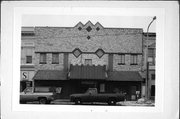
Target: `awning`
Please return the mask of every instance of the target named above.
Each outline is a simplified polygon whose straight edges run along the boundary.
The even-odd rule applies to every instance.
[[[102,79],[102,80],[104,79],[105,80],[107,75],[106,74],[106,69],[105,65],[103,66],[97,65],[99,66],[91,65],[93,66],[89,65],[71,65],[70,68],[70,73],[69,78],[72,79],[90,79],[94,80],[92,79],[97,80]]]
[[[140,72],[134,71],[114,71],[109,73],[109,77],[108,80],[111,81],[143,81],[143,79],[139,73]]]
[[[32,78],[35,80],[66,80],[67,79],[66,75],[68,74],[64,71],[54,70],[38,70],[34,77]]]

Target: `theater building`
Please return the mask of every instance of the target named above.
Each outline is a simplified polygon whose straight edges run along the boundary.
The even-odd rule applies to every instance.
[[[75,93],[84,93],[88,88],[92,87],[96,87],[98,90],[98,92],[105,93],[118,93],[125,92],[127,95],[127,100],[134,100],[141,95],[141,88],[143,81],[141,74],[143,63],[143,29],[139,28],[109,28],[103,27],[98,21],[95,25],[89,21],[85,24],[79,23],[73,27],[35,27],[34,29],[35,37],[34,41],[35,45],[34,53],[34,58],[35,76],[33,77],[34,85],[37,86],[47,86],[54,87],[59,94],[59,98],[69,98],[69,95]]]

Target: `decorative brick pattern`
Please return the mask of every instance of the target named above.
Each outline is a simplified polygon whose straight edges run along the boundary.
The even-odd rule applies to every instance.
[[[93,24],[89,21],[84,25],[80,22],[74,27],[35,27],[35,33],[36,37],[35,44],[35,51],[38,52],[69,52],[68,65],[73,64],[84,64],[85,59],[92,59],[92,64],[97,65],[107,65],[108,68],[108,54],[104,54],[100,59],[96,54],[89,54],[90,51],[90,53],[94,53],[98,50],[96,49],[101,49],[106,53],[142,53],[142,34],[143,30],[142,29],[120,28],[104,28],[101,24],[97,23],[95,25]],[[135,66],[130,65],[130,55],[126,55],[126,59],[125,60],[126,64],[122,66],[118,64],[118,60],[119,60],[117,55],[114,55],[113,60],[113,70],[124,71],[139,71],[141,70],[142,62],[142,55],[138,55],[138,65],[133,65]],[[62,70],[63,68],[63,55],[61,54],[59,60],[60,58],[60,60],[59,64],[53,64],[51,63],[52,59],[52,54],[47,54],[47,64],[42,64],[44,65],[39,64],[39,53],[36,53],[36,66],[37,70],[47,69],[54,70],[54,69],[58,70]],[[78,57],[76,58],[72,53],[72,52],[75,48],[79,48],[83,53]],[[89,35],[89,39],[88,41],[88,37]]]
[[[90,24],[88,25],[91,25],[92,30],[89,32],[86,30],[86,26],[82,27],[82,30],[80,31],[75,27],[71,28],[71,27],[67,28],[55,27],[36,27],[35,29],[35,33],[37,37],[36,42],[36,51],[45,51],[49,52],[53,51],[66,52],[72,52],[74,48],[79,48],[84,52],[94,52],[94,49],[101,48],[106,52],[113,52],[134,53],[141,53],[142,51],[142,29],[138,29],[118,28],[120,29],[114,28],[116,29],[110,28],[102,28],[101,30],[97,31],[95,26]],[[87,39],[87,36],[90,36],[90,40]]]
[[[73,54],[69,54],[69,62],[68,60],[69,63],[67,64],[74,64],[72,65],[79,64],[77,65],[85,64],[85,59],[92,59],[92,64],[97,65],[103,65],[101,66],[106,65],[108,64],[108,55],[107,54],[103,55],[100,59],[97,55],[93,54],[84,54],[80,55],[77,59]]]

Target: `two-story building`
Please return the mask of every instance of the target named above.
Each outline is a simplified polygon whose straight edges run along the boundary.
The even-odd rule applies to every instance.
[[[148,32],[148,40],[147,37],[147,33],[143,33],[144,45],[147,46],[148,46],[148,56],[147,60],[149,65],[148,66],[148,77],[145,78],[148,78],[148,88],[150,88],[149,93],[151,99],[154,99],[155,95],[155,69],[156,53],[156,33],[154,33],[150,32],[149,34]],[[145,51],[144,49],[143,51]]]
[[[141,88],[143,80],[140,74],[141,74],[143,63],[143,29],[139,28],[107,28],[103,27],[100,23],[93,24],[89,21],[85,24],[79,23],[73,27],[35,27],[34,30],[35,37],[34,40],[35,46],[33,59],[34,58],[35,75],[33,78],[35,86],[46,86],[55,87],[56,90],[59,91],[59,97],[64,98],[68,98],[70,94],[77,93],[81,93],[85,92],[88,88],[92,87],[96,87],[100,93],[114,92],[119,93],[123,92],[127,93],[127,99],[132,100],[136,99],[137,94],[141,95]]]
[[[22,91],[27,87],[31,87],[33,85],[33,81],[32,78],[34,77],[35,71],[34,63],[35,55],[35,51],[34,53],[35,49],[34,38],[35,38],[34,27],[22,27],[21,32],[22,30],[21,35],[21,67],[20,65],[21,73],[20,90],[21,91]]]

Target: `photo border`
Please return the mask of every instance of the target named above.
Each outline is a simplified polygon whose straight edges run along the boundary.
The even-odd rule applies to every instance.
[[[9,112],[16,113],[22,113],[29,114],[29,112],[33,112],[34,115],[40,115],[42,113],[46,114],[41,116],[45,117],[45,115],[49,115],[48,117],[53,115],[53,112],[58,115],[64,112],[70,112],[72,113],[77,112],[98,113],[105,112],[110,114],[116,112],[118,112],[122,117],[126,117],[125,114],[122,114],[123,112],[132,113],[138,116],[141,112],[148,114],[148,115],[153,113],[160,114],[164,111],[164,83],[165,77],[164,64],[164,59],[161,58],[166,56],[164,54],[165,47],[164,49],[165,43],[164,45],[165,39],[165,18],[167,14],[165,12],[165,8],[155,7],[157,8],[150,7],[150,4],[145,3],[141,4],[136,3],[118,2],[116,3],[125,3],[126,7],[125,8],[120,5],[119,6],[114,2],[110,4],[107,2],[93,2],[97,4],[93,8],[92,4],[88,4],[88,2],[79,2],[82,4],[71,2],[71,4],[66,4],[69,2],[60,2],[64,4],[58,5],[54,1],[52,4],[48,5],[49,2],[45,2],[45,5],[39,2],[39,5],[35,4],[28,5],[22,2],[18,3],[13,3],[11,4],[3,4],[3,8],[4,6],[6,11],[6,9],[13,6],[8,12],[2,11],[4,13],[8,13],[13,14],[13,21],[11,21],[12,25],[10,25],[10,31],[3,31],[2,37],[4,46],[9,44],[10,48],[6,51],[3,50],[2,54],[6,52],[11,53],[4,57],[2,56],[2,62],[8,57],[12,57],[11,63],[5,68],[7,63],[3,64],[2,63],[2,67],[6,69],[13,69],[7,72],[13,75],[6,76],[4,70],[2,73],[4,78],[8,78],[9,85],[3,81],[2,82],[7,89],[7,87],[11,88],[7,92],[12,95],[5,96],[4,89],[3,87],[2,94],[3,96],[2,101],[8,98],[7,102],[12,102],[8,106],[12,110]],[[157,53],[156,60],[156,86],[160,84],[160,88],[156,88],[155,107],[132,107],[130,106],[124,107],[115,106],[117,107],[107,106],[89,106],[55,105],[19,105],[19,91],[20,83],[19,85],[20,77],[20,57],[21,35],[21,18],[23,14],[37,14],[41,12],[48,14],[54,14],[58,15],[60,12],[54,12],[59,8],[62,14],[71,15],[73,9],[78,16],[81,11],[85,13],[80,15],[83,15],[89,13],[88,15],[119,15],[127,16],[130,15],[137,16],[141,15],[152,16],[157,16],[156,27],[156,31],[157,29],[156,36],[156,46],[158,47],[156,53]],[[4,41],[4,37],[8,35],[8,33],[13,36],[6,40],[8,41]],[[140,8],[140,6],[145,4],[146,8]],[[136,7],[132,6],[132,5],[136,4]],[[5,19],[9,14],[5,15]],[[82,8],[87,9],[82,11]],[[104,12],[105,11],[106,8],[108,12]],[[93,13],[92,10],[97,11]],[[32,13],[33,10],[36,13]],[[4,103],[2,107],[5,107]],[[2,114],[5,114],[4,110]],[[97,12],[99,11],[104,11],[103,12]],[[5,24],[8,25],[4,20]],[[49,114],[46,113],[48,110]],[[154,5],[154,2],[151,3]],[[103,5],[100,3],[104,3]]]

